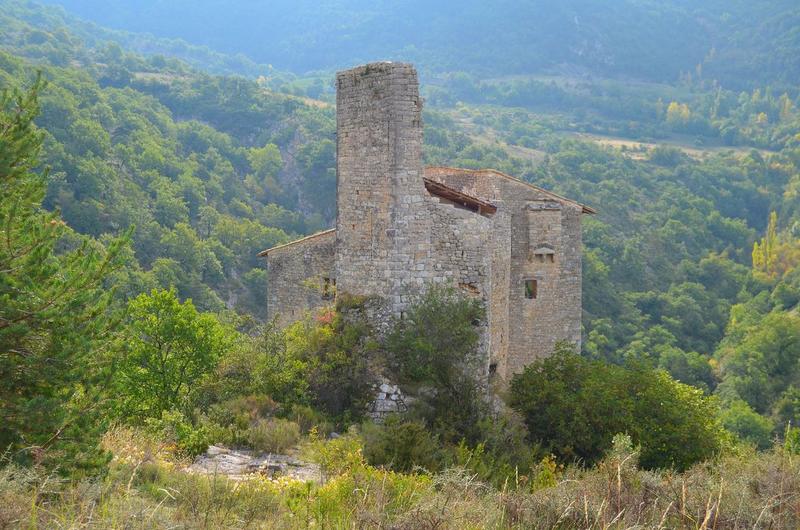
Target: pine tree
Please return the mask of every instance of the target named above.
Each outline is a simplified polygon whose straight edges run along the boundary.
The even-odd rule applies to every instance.
[[[0,94],[0,240],[0,402],[0,451],[4,451],[7,459],[23,463],[43,463],[67,473],[79,474],[97,469],[104,459],[98,447],[100,421],[98,410],[107,373],[101,349],[113,323],[109,310],[112,292],[103,282],[120,264],[120,252],[127,243],[129,235],[114,240],[106,249],[96,241],[80,238],[70,231],[56,212],[46,212],[40,207],[46,190],[46,171],[37,171],[37,160],[42,144],[42,134],[36,130],[33,121],[38,112],[38,95],[44,86],[40,76],[27,93],[5,90]],[[65,236],[79,244],[65,251]]]

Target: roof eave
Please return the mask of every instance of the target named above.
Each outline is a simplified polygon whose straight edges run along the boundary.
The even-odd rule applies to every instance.
[[[266,257],[271,252],[316,238],[322,236],[335,232],[335,228],[331,228],[323,231],[317,232],[313,234],[306,236],[302,238],[268,248],[257,253],[257,257]]]
[[[492,174],[523,185],[550,196],[556,200],[575,205],[581,208],[582,213],[589,214],[597,214],[597,210],[592,207],[577,202],[518,178],[507,174],[498,170],[489,168],[481,169],[474,169],[458,168],[447,166],[428,166],[424,169],[434,169],[449,170],[455,172],[467,172],[488,174]]]

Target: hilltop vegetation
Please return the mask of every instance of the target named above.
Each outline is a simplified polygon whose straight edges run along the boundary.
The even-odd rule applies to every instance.
[[[599,215],[585,218],[583,352],[561,351],[518,376],[502,414],[486,406],[475,383],[458,369],[475,346],[471,325],[483,308],[448,297],[420,302],[421,318],[399,323],[384,341],[359,318],[359,301],[341,297],[340,304],[280,332],[262,321],[267,273],[256,252],[331,225],[335,215],[335,113],[322,74],[307,78],[273,72],[258,79],[209,72],[258,73],[206,49],[191,64],[164,55],[141,55],[122,43],[169,51],[159,39],[95,28],[46,7],[9,1],[0,16],[0,86],[3,90],[0,153],[4,199],[0,205],[0,359],[3,461],[0,478],[0,525],[88,521],[117,527],[136,509],[139,523],[259,525],[263,518],[348,525],[368,520],[400,525],[453,518],[478,526],[582,525],[641,520],[663,525],[717,521],[717,528],[770,521],[775,527],[796,527],[796,498],[768,501],[793,486],[800,433],[800,202],[800,114],[793,58],[774,48],[741,92],[728,90],[776,39],[792,51],[793,5],[727,4],[728,16],[714,4],[613,2],[607,15],[575,2],[547,8],[556,29],[580,7],[595,27],[615,27],[614,39],[597,33],[614,62],[579,56],[604,74],[640,75],[650,81],[625,84],[613,79],[530,74],[547,63],[524,65],[526,76],[506,77],[529,44],[500,13],[486,22],[508,25],[512,46],[498,58],[494,80],[443,70],[487,64],[481,55],[458,56],[437,41],[416,50],[431,78],[425,115],[426,162],[472,168],[493,167],[599,208]],[[284,451],[302,447],[327,470],[328,484],[312,486],[256,481],[238,489],[172,470],[213,443]],[[690,23],[686,48],[671,49],[658,73],[621,56],[619,38],[641,42],[649,20],[653,47],[666,38],[664,19],[703,21],[712,27],[718,54],[689,78],[683,65],[701,47]],[[386,371],[410,392],[422,390],[411,413],[378,426],[362,422],[377,371]],[[578,137],[587,133],[646,141],[653,149],[613,148]],[[50,473],[72,481],[45,495],[39,487]],[[393,7],[380,5],[349,22],[356,28],[372,27],[370,16]],[[284,57],[289,65],[315,54],[311,45]],[[167,455],[132,441],[139,436],[170,447]],[[351,58],[331,43],[328,64]],[[671,495],[677,482],[687,484],[688,497]],[[730,496],[734,490],[749,492],[739,505]],[[349,434],[328,442],[321,439],[332,431]],[[484,11],[467,5],[464,20]],[[415,327],[416,320],[449,325]],[[745,44],[733,55],[733,36]],[[352,497],[359,485],[369,493]]]
[[[91,66],[92,60],[89,56],[89,50],[99,50],[114,44],[125,49],[149,56],[157,55],[177,58],[193,66],[200,66],[212,73],[245,75],[255,77],[264,75],[281,82],[292,80],[294,76],[285,72],[276,72],[270,65],[258,64],[243,55],[226,55],[204,46],[193,45],[178,39],[159,38],[148,34],[140,34],[107,28],[76,17],[61,9],[27,0],[3,0],[0,16],[7,45],[12,41],[19,53],[39,59],[42,49],[46,47],[49,61],[63,65],[63,61],[79,61],[84,66]],[[81,50],[84,46],[89,49]]]

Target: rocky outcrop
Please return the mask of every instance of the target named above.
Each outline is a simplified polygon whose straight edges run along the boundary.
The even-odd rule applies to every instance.
[[[187,468],[186,472],[211,475],[215,474],[222,475],[234,480],[245,480],[258,476],[266,476],[270,478],[288,477],[303,481],[313,481],[317,482],[321,480],[320,467],[316,464],[305,462],[288,455],[267,453],[257,453],[253,451],[236,449],[229,449],[221,446],[211,445],[205,454],[198,456],[192,465]]]

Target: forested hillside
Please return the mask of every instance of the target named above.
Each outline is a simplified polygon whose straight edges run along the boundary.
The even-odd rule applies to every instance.
[[[67,60],[82,61],[88,57],[73,45],[78,43],[66,41],[65,26],[69,27],[68,34],[81,40],[79,47],[102,48],[113,42],[128,50],[147,55],[165,55],[178,58],[192,65],[201,66],[212,73],[248,75],[254,77],[267,74],[272,80],[288,81],[294,77],[290,74],[277,72],[269,65],[256,63],[242,54],[233,55],[220,53],[204,46],[193,45],[179,39],[159,38],[149,34],[134,33],[106,28],[79,18],[55,6],[49,6],[28,0],[4,0],[0,20],[3,24],[6,43],[14,42],[18,51],[24,54],[27,48],[31,48],[33,59],[43,53],[42,46],[49,42],[48,59],[58,65]]]
[[[54,1],[99,24],[166,37],[178,37],[230,53],[242,53],[264,63],[295,72],[339,68],[380,58],[415,61],[424,72],[460,71],[485,76],[536,74],[559,65],[576,66],[594,75],[622,75],[672,83],[682,74],[700,75],[734,88],[749,88],[769,80],[789,87],[800,72],[796,54],[799,8],[793,0],[727,1],[672,0],[664,3],[647,0],[566,1],[544,0],[531,1],[510,0],[488,3],[475,0],[456,2],[407,0],[400,2],[354,0],[322,3],[308,1],[238,2],[222,10],[217,2],[204,1],[142,2],[79,0]]]
[[[448,504],[454,480],[481,480],[481,487],[462,494],[484,508],[460,516],[480,526],[496,515],[498,528],[569,516],[577,529],[591,516],[605,525],[609,502],[625,521],[699,523],[726,502],[730,480],[760,480],[765,469],[791,483],[800,446],[800,109],[796,5],[791,2],[610,2],[603,11],[590,2],[510,4],[507,10],[466,3],[456,17],[450,4],[276,3],[266,18],[264,4],[243,2],[221,14],[216,4],[151,3],[122,3],[64,2],[119,28],[180,37],[230,53],[248,51],[254,61],[155,37],[99,28],[56,9],[14,0],[0,0],[0,167],[3,186],[0,222],[0,378],[8,383],[0,392],[0,443],[10,451],[0,462],[0,500],[31,517],[30,485],[54,470],[73,479],[108,471],[109,498],[133,486],[154,516],[163,502],[193,526],[211,513],[224,519],[226,507],[201,482],[170,476],[170,465],[215,443],[281,452],[301,442],[333,480],[317,490],[270,485],[263,490],[223,486],[239,527],[253,514],[277,513],[345,525],[362,516],[414,526],[414,513],[438,513],[415,492]],[[267,273],[258,251],[331,226],[335,217],[335,117],[329,73],[285,74],[258,63],[296,70],[330,69],[379,56],[417,60],[423,75],[426,163],[501,170],[593,206],[600,212],[584,220],[583,352],[563,348],[514,379],[508,415],[493,415],[477,397],[477,385],[456,368],[477,344],[472,325],[483,309],[444,291],[418,303],[415,315],[381,338],[360,317],[360,301],[342,297],[338,305],[280,332],[263,322]],[[378,364],[409,389],[430,387],[408,418],[395,418],[381,426],[361,423]],[[721,527],[743,519],[756,526],[779,485],[765,480],[737,510],[721,517]],[[701,485],[695,498],[667,501],[675,479]],[[792,527],[790,498],[768,509],[775,527]],[[349,496],[350,480],[372,485],[361,501]],[[137,454],[140,435],[151,441],[142,454],[171,453],[166,462]],[[210,497],[163,497],[174,486]],[[220,29],[200,35],[195,24],[211,19]],[[64,490],[59,510],[69,512],[75,490]],[[550,488],[562,495],[548,504],[535,495]],[[0,508],[0,524],[25,518]],[[224,30],[232,20],[262,31]],[[585,515],[569,512],[574,498],[587,505]],[[347,435],[325,442],[325,434],[353,427]],[[658,501],[644,500],[645,491],[662,491]],[[175,12],[183,16],[182,34],[174,30]],[[604,474],[618,481],[613,499]],[[473,509],[448,505],[440,513]]]
[[[332,110],[308,105],[290,96],[275,94],[253,81],[208,76],[176,61],[160,58],[142,59],[109,42],[104,48],[88,48],[63,25],[52,34],[20,21],[4,27],[4,47],[29,59],[25,61],[4,53],[1,73],[4,87],[25,86],[40,69],[50,83],[42,98],[42,111],[38,119],[46,134],[43,162],[52,168],[45,206],[60,209],[66,222],[79,232],[98,237],[135,226],[132,264],[118,281],[123,292],[134,294],[161,285],[174,285],[203,308],[219,310],[226,305],[256,314],[263,312],[264,273],[255,254],[262,249],[327,225],[332,218],[333,173]]]

